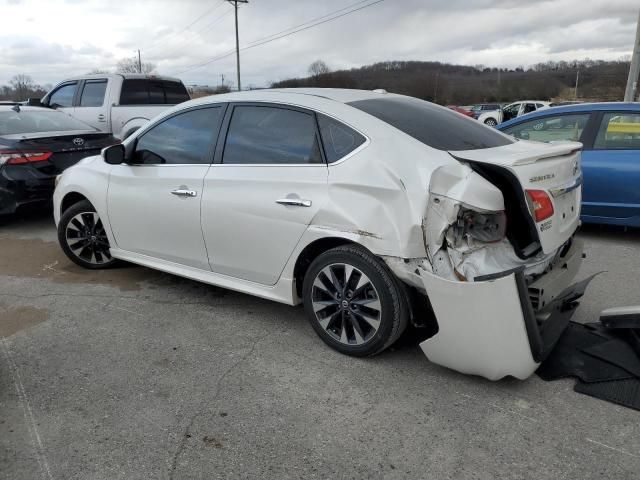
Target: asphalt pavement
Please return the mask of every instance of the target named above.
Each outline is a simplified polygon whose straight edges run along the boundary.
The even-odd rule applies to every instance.
[[[525,381],[510,379],[494,382],[457,373],[430,363],[423,355],[415,338],[407,334],[397,347],[371,359],[352,359],[327,348],[316,336],[299,307],[290,307],[132,265],[108,271],[86,271],[68,261],[58,246],[52,219],[46,214],[0,223],[0,479],[343,479],[379,478],[462,479],[638,479],[640,468],[640,412],[572,392],[573,380],[545,382],[535,376]],[[599,311],[612,306],[640,304],[640,231],[591,227],[582,230],[588,256],[579,277],[606,270],[593,281],[574,319],[581,322],[597,321]]]

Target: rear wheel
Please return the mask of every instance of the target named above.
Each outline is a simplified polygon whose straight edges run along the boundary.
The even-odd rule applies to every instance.
[[[342,246],[327,251],[316,258],[307,271],[303,285],[303,300],[307,316],[313,328],[323,341],[333,348],[345,354],[356,356],[375,355],[394,343],[407,326],[408,311],[405,296],[398,281],[383,262],[362,247],[354,246]]]
[[[65,254],[75,263],[85,268],[92,269],[100,269],[112,267],[118,260],[111,258],[109,242],[101,219],[90,202],[85,200],[74,204],[64,212],[58,225],[58,236],[59,242]]]
[[[488,119],[484,121],[485,125],[489,126],[494,127],[497,125],[497,121],[496,120],[492,118],[488,118]]]

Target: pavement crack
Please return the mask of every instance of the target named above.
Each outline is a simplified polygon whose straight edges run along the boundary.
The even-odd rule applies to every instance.
[[[215,384],[215,392],[212,399],[204,401],[199,405],[195,412],[191,417],[186,427],[183,431],[178,447],[173,455],[169,473],[169,480],[173,480],[176,470],[178,461],[186,447],[187,441],[191,436],[191,431],[197,417],[204,413],[203,409],[205,402],[215,404],[218,399],[223,381],[227,378],[230,373],[236,369],[252,355],[259,343],[271,335],[273,333],[268,333],[255,340],[246,354],[226,369]]]

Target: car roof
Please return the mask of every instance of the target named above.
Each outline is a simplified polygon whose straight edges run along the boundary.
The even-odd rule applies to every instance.
[[[501,124],[495,128],[502,129],[529,119],[565,113],[575,113],[597,111],[640,111],[640,102],[599,102],[597,103],[584,103],[554,107],[547,109],[536,111],[508,121]]]
[[[295,98],[303,99],[305,97],[312,96],[335,101],[342,103],[347,103],[362,100],[385,98],[401,97],[400,95],[379,91],[348,89],[326,88],[278,88],[274,89],[264,89],[227,93],[208,96],[189,101],[189,105],[207,104],[213,102],[240,101],[261,101],[268,100],[277,101],[279,96],[282,95],[282,100],[286,102]],[[180,105],[185,106],[186,102]]]
[[[105,73],[103,74],[90,74],[77,76],[68,78],[58,83],[63,83],[71,81],[83,80],[98,79],[112,78],[117,77],[121,77],[125,79],[145,79],[169,81],[177,82],[181,82],[181,80],[174,77],[150,74],[130,73]]]

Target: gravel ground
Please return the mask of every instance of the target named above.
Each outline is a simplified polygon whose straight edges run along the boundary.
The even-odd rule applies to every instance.
[[[462,375],[429,363],[410,334],[405,336],[397,347],[373,359],[350,359],[329,349],[314,335],[301,310],[134,266],[99,272],[85,271],[67,261],[58,246],[51,218],[33,215],[25,219],[4,221],[0,234],[0,479],[50,479],[379,478],[488,479],[637,478],[640,467],[640,418],[638,412],[575,393],[572,379],[546,383],[538,378],[493,382]],[[612,306],[638,303],[640,232],[589,227],[580,234],[586,240],[588,257],[579,277],[607,270],[593,281],[574,319],[583,322],[596,321],[600,310]]]

